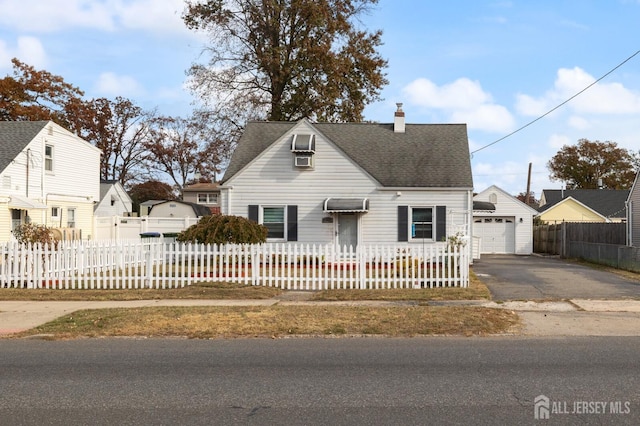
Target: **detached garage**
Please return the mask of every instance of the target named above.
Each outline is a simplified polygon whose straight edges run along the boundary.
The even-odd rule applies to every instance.
[[[474,196],[474,205],[472,231],[474,237],[479,243],[479,253],[484,254],[499,253],[528,255],[533,252],[533,218],[538,212],[494,185]]]

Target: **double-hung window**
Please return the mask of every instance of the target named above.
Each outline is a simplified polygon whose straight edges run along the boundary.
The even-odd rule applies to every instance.
[[[51,145],[45,145],[45,152],[44,159],[45,171],[52,172],[53,170],[53,146]]]
[[[218,194],[216,193],[198,193],[197,195],[197,199],[199,204],[217,204],[218,202]]]
[[[431,207],[412,207],[411,209],[411,239],[426,240],[432,240],[434,237],[434,209]]]
[[[262,224],[267,227],[268,230],[267,239],[277,239],[282,240],[286,239],[285,230],[286,229],[285,206],[279,207],[263,207],[262,212]]]

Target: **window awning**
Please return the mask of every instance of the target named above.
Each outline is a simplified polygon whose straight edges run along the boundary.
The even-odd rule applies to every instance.
[[[489,202],[481,201],[475,201],[474,199],[473,204],[473,210],[476,211],[495,211],[496,208],[494,204]]]
[[[326,212],[368,212],[369,206],[369,200],[366,198],[327,198],[324,202],[323,210]]]
[[[28,198],[14,195],[10,195],[10,200],[8,204],[9,208],[17,209],[22,210],[27,210],[38,209],[40,210],[47,209],[47,206],[35,200]]]

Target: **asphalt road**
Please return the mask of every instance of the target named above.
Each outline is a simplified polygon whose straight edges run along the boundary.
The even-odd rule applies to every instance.
[[[173,425],[247,424],[338,425],[458,424],[491,425],[534,424],[534,400],[541,395],[548,398],[549,424],[640,424],[640,338],[576,338],[546,339],[505,337],[501,338],[325,339],[152,340],[104,339],[65,341],[9,340],[0,343],[0,424],[5,425],[129,425],[140,424]]]
[[[640,298],[640,281],[623,278],[615,274],[564,261],[555,257],[502,255],[483,255],[479,261],[474,261],[473,270],[488,287],[494,300],[500,301],[509,300],[569,299],[613,299]]]

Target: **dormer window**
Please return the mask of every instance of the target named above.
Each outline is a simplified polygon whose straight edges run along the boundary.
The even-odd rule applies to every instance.
[[[311,134],[294,134],[293,137],[291,150],[295,153],[315,153],[315,135]]]

